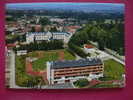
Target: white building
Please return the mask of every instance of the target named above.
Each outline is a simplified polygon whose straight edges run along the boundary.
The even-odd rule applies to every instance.
[[[50,21],[53,22],[60,22],[60,23],[64,21],[66,19],[54,18],[50,18]]]
[[[50,85],[51,84],[58,84],[62,83],[71,82],[71,83],[80,79],[85,78],[89,80],[90,82],[93,79],[97,79],[101,77],[103,77],[104,65],[101,59],[97,58],[93,58],[91,59],[87,59],[73,60],[63,61],[59,61],[47,62],[47,79]]]
[[[71,35],[69,33],[63,32],[28,32],[26,35],[26,43],[29,43],[27,44],[32,43],[35,41],[39,41],[48,40],[48,41],[53,40],[63,40],[65,44],[66,43],[68,42]]]
[[[91,57],[96,57],[102,59],[102,60],[106,60],[110,59],[110,58],[109,54],[106,53],[90,45],[84,45],[84,50],[87,55],[89,52],[90,56],[88,57],[89,59],[91,55]]]
[[[27,54],[27,50],[21,50],[17,51],[17,53],[18,56],[22,55],[26,55]]]

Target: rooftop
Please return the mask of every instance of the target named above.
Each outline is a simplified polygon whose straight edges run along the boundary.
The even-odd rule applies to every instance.
[[[10,47],[15,47],[17,45],[15,44],[8,44],[5,46]]]
[[[66,68],[79,67],[84,67],[89,66],[102,64],[102,63],[101,59],[97,58],[88,58],[86,59],[74,60],[60,61],[53,61],[52,64],[52,69],[59,69]]]
[[[84,47],[90,49],[90,48],[94,48],[94,46],[89,44],[85,44]]]

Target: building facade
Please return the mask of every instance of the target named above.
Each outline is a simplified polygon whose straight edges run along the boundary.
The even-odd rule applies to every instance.
[[[26,43],[29,43],[27,44],[32,43],[35,41],[38,41],[49,40],[47,41],[52,40],[63,40],[66,44],[68,42],[70,38],[70,34],[65,32],[30,32],[26,34]]]
[[[18,51],[17,52],[17,56],[24,55],[28,54],[27,53],[27,50],[20,50]]]
[[[90,82],[92,79],[96,79],[100,77],[103,77],[104,65],[101,59],[97,58],[90,58],[88,59],[73,60],[63,61],[57,61],[47,62],[47,77],[49,84],[57,84],[69,82],[73,82],[79,79],[84,78],[88,79]]]

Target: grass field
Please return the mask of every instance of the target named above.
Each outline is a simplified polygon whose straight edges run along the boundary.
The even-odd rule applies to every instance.
[[[60,51],[64,51],[64,60],[72,60],[76,58],[70,54],[70,53],[65,50],[53,50],[51,51],[44,51],[43,53],[43,57],[42,58],[38,58],[38,60],[34,61],[33,64],[33,69],[36,71],[38,71],[46,69],[46,62],[49,61],[54,61],[58,60],[59,56],[58,52]],[[31,58],[32,56],[35,57],[36,57],[36,51],[35,54],[33,53],[30,54]]]
[[[75,58],[72,54],[71,56],[71,52],[70,54],[67,50],[52,50],[48,51],[41,51],[41,58],[38,57],[38,53],[39,51],[30,52],[27,56],[32,57],[34,57],[39,58],[35,61],[34,61],[32,65],[33,65],[33,69],[36,71],[38,71],[46,69],[46,62],[49,61],[55,61],[59,59],[59,52],[62,51],[64,52],[64,60],[74,60]]]
[[[34,61],[32,65],[33,65],[33,69],[36,71],[38,71],[46,69],[46,62],[49,61],[54,61],[58,59],[58,57],[59,57],[57,52],[56,51],[52,52],[48,52],[50,51],[46,52],[48,51],[44,52],[43,56],[44,55],[42,58],[38,58],[38,60]]]
[[[9,34],[7,36],[6,34],[6,39],[13,39],[19,36],[20,35],[14,34],[16,35]]]
[[[64,59],[67,60],[74,60],[75,58],[76,57],[70,54],[72,53],[70,53],[66,50],[64,50]]]
[[[119,85],[109,84],[105,83],[102,83],[98,84],[90,88],[114,88],[119,87]]]
[[[103,81],[103,83],[100,83],[90,88],[113,88],[120,87],[118,84],[106,83],[107,81],[114,80],[122,80],[122,74],[126,73],[125,72],[125,68],[124,65],[121,64],[112,59],[111,59],[104,61],[104,77],[99,78],[99,80]]]
[[[106,78],[107,79],[108,78],[112,80],[121,80],[122,78],[122,74],[126,73],[125,72],[125,68],[124,65],[121,64],[112,59],[105,61],[104,62],[104,75]]]
[[[64,51],[64,59],[67,60],[72,60],[76,58],[70,54],[70,53],[65,50],[50,50],[52,51],[47,51],[41,52],[41,58],[38,57],[38,51],[31,52],[29,53],[25,56],[16,56],[16,60],[15,64],[16,70],[16,84],[19,86],[26,87],[27,85],[27,81],[33,81],[39,79],[40,79],[40,77],[36,77],[28,75],[25,70],[25,61],[26,57],[35,57],[39,58],[35,61],[34,61],[32,65],[33,65],[33,69],[36,71],[45,70],[46,68],[46,62],[49,61],[53,61],[58,60],[59,56],[59,51]]]
[[[41,79],[41,77],[34,77],[27,74],[25,70],[25,60],[26,56],[16,56],[15,68],[17,69],[15,69],[16,75],[15,74],[16,79],[16,83],[18,86],[25,87],[29,87],[28,82],[32,82],[35,86],[36,85],[39,83],[37,81]]]
[[[27,56],[32,57],[37,57],[38,55],[39,54],[35,51],[33,52],[31,52],[27,54]]]

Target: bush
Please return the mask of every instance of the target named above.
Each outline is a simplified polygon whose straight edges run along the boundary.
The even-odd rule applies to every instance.
[[[104,76],[106,77],[100,77],[99,80],[102,81],[106,81],[113,80],[113,78],[111,77]]]
[[[75,45],[72,43],[67,44],[69,45],[69,49],[71,50],[81,57],[86,58],[87,56],[87,55],[81,48],[76,45]]]
[[[89,83],[90,82],[86,79],[80,79],[75,82],[73,84],[77,87],[81,88],[87,86]]]
[[[75,55],[73,51],[71,49],[67,48],[66,51],[68,51],[71,55],[75,57]]]

